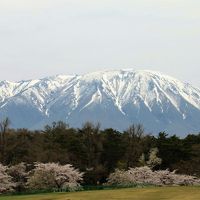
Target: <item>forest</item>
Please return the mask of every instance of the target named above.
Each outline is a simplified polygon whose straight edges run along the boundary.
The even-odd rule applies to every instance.
[[[200,134],[190,134],[184,138],[180,138],[175,135],[169,135],[165,132],[161,132],[156,135],[147,134],[141,124],[132,124],[126,131],[120,132],[111,128],[107,129],[101,129],[99,124],[94,124],[87,122],[80,128],[75,128],[69,127],[66,123],[59,121],[46,126],[41,130],[33,131],[25,129],[16,129],[9,128],[9,120],[7,119],[0,123],[0,163],[7,166],[12,166],[23,162],[33,166],[35,162],[44,163],[58,163],[62,165],[70,164],[84,173],[83,178],[83,185],[97,185],[105,183],[110,173],[114,172],[115,169],[126,170],[132,168],[141,166],[141,155],[145,161],[148,157],[149,153],[152,148],[158,148],[158,156],[163,161],[159,165],[155,166],[156,170],[169,169],[170,171],[177,170],[178,173],[200,177]]]

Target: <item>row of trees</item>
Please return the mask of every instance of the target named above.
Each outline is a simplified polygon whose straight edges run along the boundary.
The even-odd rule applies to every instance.
[[[57,163],[35,163],[34,167],[29,164],[21,163],[10,167],[0,164],[0,193],[6,193],[14,191],[23,192],[29,190],[34,190],[41,191],[39,190],[52,191],[70,191],[79,189],[83,189],[80,184],[83,180],[83,173],[76,169],[71,165],[67,164],[65,165],[61,165]],[[193,185],[200,186],[200,179],[196,177],[187,175],[181,175],[176,173],[175,171],[171,172],[168,170],[154,170],[156,166],[160,165],[162,161],[158,156],[157,158],[158,151],[157,147],[150,150],[147,160],[146,161],[143,154],[138,161],[144,166],[132,168],[127,169],[129,170],[119,169],[115,169],[115,171],[108,176],[107,182],[103,185],[112,186],[123,186],[121,187],[144,185],[164,186],[169,185],[185,185],[183,186]]]
[[[4,165],[10,166],[18,164],[22,162],[29,163],[32,167],[35,162],[44,163],[59,163],[63,165],[70,163],[82,172],[84,172],[82,185],[93,185],[105,183],[110,174],[114,172],[116,168],[122,170],[129,170],[127,169],[143,166],[145,162],[150,167],[151,167],[148,162],[149,152],[151,149],[155,148],[160,151],[155,154],[163,161],[154,166],[154,170],[158,170],[169,169],[170,171],[177,170],[178,173],[200,177],[200,135],[189,135],[183,139],[176,136],[169,136],[165,133],[160,133],[156,136],[145,134],[143,127],[140,125],[133,125],[123,132],[112,129],[101,130],[99,125],[95,125],[87,122],[83,127],[78,129],[72,128],[62,122],[53,123],[51,126],[46,126],[42,131],[32,131],[25,129],[9,129],[9,121],[5,120],[0,125],[0,131],[1,135],[0,140],[0,162]],[[153,153],[151,156],[154,157]]]

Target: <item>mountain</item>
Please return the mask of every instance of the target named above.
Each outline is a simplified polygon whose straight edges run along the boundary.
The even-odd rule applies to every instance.
[[[103,71],[91,73],[80,76],[73,76],[59,75],[42,79],[16,82],[4,81],[0,81],[0,120],[9,116],[13,128],[22,128],[36,129],[43,128],[43,126],[52,122],[62,120],[74,127],[80,127],[85,121],[100,122],[102,128],[111,127],[120,130],[124,130],[133,123],[142,123],[147,131],[156,134],[160,131],[165,131],[171,134],[177,134],[182,136],[188,133],[200,132],[200,90],[188,84],[171,77],[158,72],[143,70],[135,71],[131,69],[125,69],[123,70]]]

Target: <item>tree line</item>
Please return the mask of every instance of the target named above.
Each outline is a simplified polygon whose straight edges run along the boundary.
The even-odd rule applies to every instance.
[[[194,135],[189,135],[184,138],[180,138],[175,135],[169,136],[163,131],[156,136],[145,134],[142,124],[131,125],[127,130],[120,132],[111,128],[102,130],[98,124],[95,125],[88,122],[84,124],[82,128],[73,128],[62,122],[55,122],[51,125],[48,125],[42,130],[33,131],[25,129],[13,129],[9,128],[9,120],[7,119],[0,123],[0,163],[6,166],[13,166],[23,162],[33,166],[35,162],[44,163],[59,163],[62,165],[71,164],[77,169],[84,173],[82,185],[96,185],[105,183],[110,174],[116,169],[123,170],[142,166],[142,161],[147,160],[151,149],[158,149],[157,155],[163,161],[159,164],[154,166],[155,170],[169,169],[170,171],[177,170],[178,173],[200,177],[200,134]]]

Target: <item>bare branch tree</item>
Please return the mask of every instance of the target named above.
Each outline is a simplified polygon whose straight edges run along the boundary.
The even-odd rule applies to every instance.
[[[10,120],[7,118],[4,119],[4,120],[0,122],[0,148],[1,158],[1,162],[4,163],[5,161],[5,154],[6,138],[6,134],[8,130],[10,124]]]

